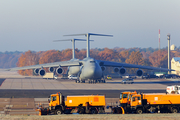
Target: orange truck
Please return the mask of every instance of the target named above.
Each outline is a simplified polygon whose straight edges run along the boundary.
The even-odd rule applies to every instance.
[[[178,113],[180,108],[180,94],[173,94],[157,93],[150,93],[148,94],[136,94],[132,95],[130,102],[130,106],[131,112],[135,112],[139,114],[151,112],[149,113],[155,113],[159,112],[164,113]]]
[[[138,93],[135,91],[133,92],[127,91],[123,92],[121,92],[120,95],[120,100],[119,98],[120,106],[124,107],[125,105],[126,107],[129,102],[129,97],[130,99],[131,95],[136,94]]]
[[[119,103],[120,102],[119,106],[112,107],[111,105],[111,109],[113,113],[122,114],[127,113],[129,110],[128,111],[130,103],[130,99],[133,94],[137,94],[137,92],[136,91],[130,92],[132,91],[124,91],[126,92],[121,92],[120,95]]]
[[[41,114],[49,112],[48,114],[52,113],[55,114],[59,115],[63,113],[69,113],[90,114],[104,113],[105,112],[104,107],[105,109],[105,96],[103,95],[87,95],[71,96],[67,96],[66,101],[65,100],[64,96],[60,92],[56,94],[51,94],[49,100],[49,109],[44,112],[43,110],[45,109],[38,110],[42,113]]]

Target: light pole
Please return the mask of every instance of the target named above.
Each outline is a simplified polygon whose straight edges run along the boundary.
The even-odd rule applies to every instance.
[[[171,69],[170,60],[170,34],[167,35],[168,45],[168,69]],[[168,75],[169,74],[172,72],[168,71]]]

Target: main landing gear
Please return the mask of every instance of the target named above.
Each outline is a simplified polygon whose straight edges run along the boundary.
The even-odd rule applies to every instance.
[[[104,80],[88,80],[88,83],[92,84],[99,83],[106,83],[106,81]],[[76,83],[85,83],[85,80],[75,80]]]
[[[92,84],[97,83],[106,83],[106,81],[104,80],[89,80],[89,83],[91,84],[94,83]]]
[[[85,80],[75,80],[76,83],[85,83]]]

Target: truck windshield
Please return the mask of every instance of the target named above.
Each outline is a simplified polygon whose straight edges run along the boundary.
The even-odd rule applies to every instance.
[[[123,94],[123,98],[127,98],[127,94]]]
[[[48,101],[50,104],[51,98],[51,96],[48,97]]]
[[[125,98],[129,97],[127,95],[129,94],[125,94],[121,93],[120,95],[120,99]]]
[[[56,101],[56,96],[52,96],[51,98],[53,99],[50,100],[55,101]]]
[[[135,101],[135,97],[134,98],[133,96],[132,101]]]
[[[120,93],[120,99],[122,99],[122,93]]]

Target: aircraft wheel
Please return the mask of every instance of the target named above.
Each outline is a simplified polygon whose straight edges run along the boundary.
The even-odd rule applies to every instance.
[[[97,80],[94,80],[95,83],[97,83]]]

